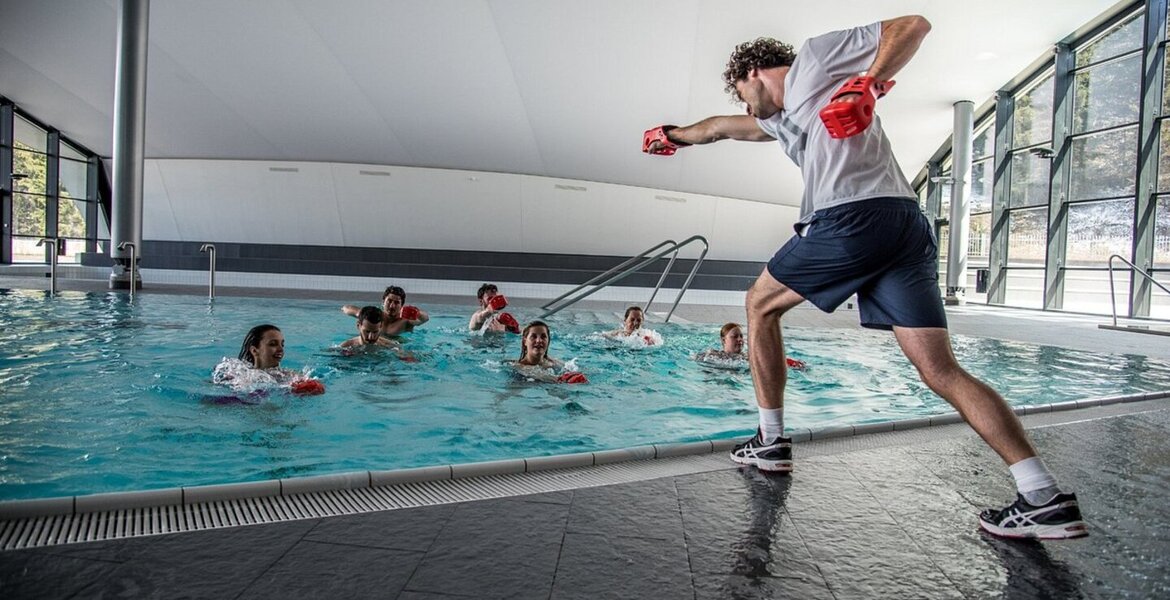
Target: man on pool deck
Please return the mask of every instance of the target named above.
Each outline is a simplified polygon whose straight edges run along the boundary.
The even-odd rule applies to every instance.
[[[469,330],[475,332],[481,331],[485,333],[492,332],[500,333],[507,332],[520,334],[519,324],[513,316],[506,312],[496,313],[506,307],[508,301],[498,292],[498,288],[495,284],[485,283],[477,291],[477,297],[480,309],[471,315],[469,322]]]
[[[429,314],[415,306],[405,305],[406,293],[403,288],[396,286],[389,286],[384,290],[382,305],[384,316],[382,324],[381,335],[396,336],[402,333],[412,331],[413,328],[429,321]],[[342,310],[345,314],[357,317],[360,311],[359,307],[352,305],[343,305]]]
[[[643,151],[670,156],[679,148],[723,140],[776,141],[801,170],[805,188],[795,236],[779,249],[747,294],[749,354],[761,424],[756,436],[732,450],[733,461],[783,473],[792,470],[791,440],[783,436],[783,394],[787,376],[780,324],[782,315],[806,299],[829,313],[856,292],[862,326],[891,330],[926,384],[958,410],[965,420],[1008,465],[1020,492],[1016,501],[1002,510],[987,509],[978,517],[981,527],[999,536],[1050,539],[1078,537],[1087,534],[1074,493],[1064,493],[1038,455],[1017,417],[998,393],[963,370],[953,355],[937,282],[937,245],[929,224],[895,159],[879,118],[872,112],[876,101],[893,87],[892,77],[911,60],[931,26],[921,16],[906,16],[808,39],[800,50],[766,37],[737,46],[723,75],[727,91],[746,105],[747,115],[713,116],[686,127],[661,126],[644,133]]]

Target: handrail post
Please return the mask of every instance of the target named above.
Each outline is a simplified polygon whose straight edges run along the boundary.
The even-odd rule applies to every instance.
[[[136,273],[137,269],[136,260],[136,245],[131,241],[121,242],[118,246],[118,250],[125,250],[129,249],[130,253],[129,281],[130,299],[133,300],[135,295],[135,289],[137,286],[137,277]]]
[[[667,276],[671,271],[674,264],[677,258],[680,248],[676,246],[670,260],[664,270],[656,286],[644,308],[644,312],[649,312],[651,306],[657,294],[664,283]]]
[[[1113,259],[1120,257],[1115,254],[1110,256],[1108,263],[1110,290],[1110,294],[1112,310],[1112,325],[1117,328],[1117,317],[1116,302],[1114,282],[1114,276]]]
[[[681,300],[684,294],[689,288],[693,279],[704,260],[706,255],[709,250],[709,245],[704,237],[696,235],[683,242],[683,245],[695,240],[700,241],[704,247],[701,253],[683,285],[680,289],[679,293],[664,322],[668,323]]]
[[[1143,276],[1153,284],[1168,294],[1170,294],[1170,289],[1158,282],[1153,276],[1125,258],[1117,254],[1112,254],[1109,259],[1110,285],[1111,295],[1113,307],[1113,325],[1116,326],[1117,321],[1115,296],[1114,292],[1113,271],[1112,260],[1118,259],[1133,269],[1134,273]]]
[[[541,306],[542,309],[546,309],[580,290],[601,280],[613,273],[625,268],[661,247],[668,245],[675,244],[674,240],[667,239],[636,255],[596,276]]]
[[[37,243],[37,248],[48,244],[51,248],[49,264],[50,268],[50,295],[55,296],[57,289],[57,279],[56,270],[58,259],[58,249],[59,239],[55,237],[50,238],[42,238]]]
[[[209,300],[214,300],[215,296],[216,253],[216,248],[214,244],[206,243],[201,246],[200,251],[209,253]]]

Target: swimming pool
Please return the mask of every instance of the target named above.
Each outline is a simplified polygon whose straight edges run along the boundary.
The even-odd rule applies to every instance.
[[[42,291],[0,291],[0,500],[20,499],[259,480],[371,469],[376,470],[579,452],[640,445],[751,435],[757,418],[748,374],[699,366],[689,357],[716,344],[718,325],[648,323],[666,338],[662,347],[634,348],[599,340],[595,332],[616,328],[620,314],[568,310],[552,318],[551,356],[574,360],[591,381],[583,385],[538,384],[516,379],[506,365],[519,356],[519,337],[480,338],[465,332],[470,306],[426,306],[433,319],[403,339],[419,363],[403,363],[387,353],[344,357],[333,346],[356,333],[353,319],[342,314],[334,301],[232,298],[148,295],[64,293],[52,298]],[[885,421],[949,412],[951,408],[919,382],[888,333],[864,331],[786,328],[790,354],[809,363],[807,371],[791,373],[786,411],[788,426],[812,428]],[[1015,405],[1170,389],[1170,365],[1140,356],[1100,355],[1057,348],[956,336],[956,352],[967,369],[993,383]],[[223,356],[235,356],[247,328],[265,321],[281,326],[287,341],[284,366],[308,369],[329,387],[323,396],[297,397],[275,392],[256,405],[214,405],[205,399],[230,392],[209,382],[212,370]],[[523,323],[537,312],[520,308],[513,311]]]

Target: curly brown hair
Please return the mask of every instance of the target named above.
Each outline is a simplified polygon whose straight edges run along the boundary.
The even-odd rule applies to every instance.
[[[735,85],[737,81],[746,79],[751,69],[763,69],[784,66],[791,66],[795,60],[796,54],[792,46],[771,38],[760,37],[752,41],[742,43],[737,46],[730,57],[723,75],[726,92],[732,95],[735,100],[740,101]]]

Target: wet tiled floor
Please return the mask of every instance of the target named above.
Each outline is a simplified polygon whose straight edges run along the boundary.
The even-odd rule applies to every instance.
[[[976,511],[1012,497],[1011,481],[996,457],[972,434],[799,458],[793,476],[769,476],[732,466],[709,472],[619,485],[395,511],[0,553],[0,596],[7,598],[557,598],[1069,598],[1170,597],[1170,524],[1165,497],[1170,479],[1170,407],[1163,400],[1133,414],[1081,420],[1029,429],[1049,464],[1079,494],[1092,534],[1081,540],[1045,543],[998,540],[977,531]]]

